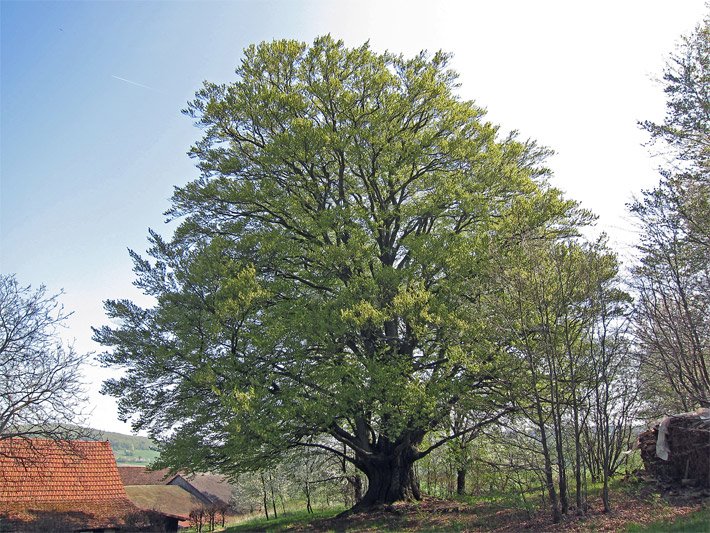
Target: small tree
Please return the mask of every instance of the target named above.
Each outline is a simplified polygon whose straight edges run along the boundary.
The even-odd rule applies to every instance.
[[[230,510],[229,504],[220,501],[220,502],[213,504],[215,506],[217,518],[220,522],[221,527],[223,528],[225,527],[226,517]]]
[[[502,306],[492,317],[508,335],[507,348],[510,354],[510,364],[519,378],[513,381],[518,411],[526,421],[519,425],[539,448],[553,521],[557,523],[570,507],[570,483],[567,471],[573,470],[576,510],[581,513],[586,509],[583,464],[583,433],[591,387],[609,384],[606,377],[596,375],[618,365],[625,355],[618,350],[610,351],[607,335],[603,362],[594,360],[590,347],[599,345],[598,330],[608,331],[619,320],[629,296],[618,288],[616,257],[602,239],[593,244],[569,240],[553,243],[538,240],[528,242],[516,259],[505,262],[500,275],[506,280],[504,294],[492,297],[491,308]],[[608,397],[599,408],[599,416],[608,421],[611,407]],[[608,424],[599,430],[609,433],[612,429]]]
[[[0,275],[0,439],[15,438],[36,438],[69,439],[87,435],[87,431],[79,427],[83,419],[83,405],[86,400],[81,379],[80,367],[85,358],[75,352],[73,348],[64,346],[59,336],[59,329],[69,316],[58,301],[59,295],[47,295],[46,288],[42,286],[35,290],[19,285],[14,275]]]
[[[205,524],[206,513],[204,507],[199,507],[190,511],[189,516],[190,527],[192,527],[197,533],[201,533]]]
[[[623,453],[631,444],[632,429],[637,410],[639,390],[637,361],[631,355],[631,340],[628,334],[630,299],[619,291],[612,280],[595,280],[598,287],[595,305],[596,319],[587,332],[585,354],[591,367],[589,379],[586,385],[588,389],[582,433],[585,466],[589,468],[592,480],[602,480],[602,500],[605,512],[611,511],[609,491],[609,481],[621,464]]]
[[[209,527],[209,531],[214,531],[218,513],[219,513],[218,507],[216,504],[212,503],[205,508],[206,523]]]

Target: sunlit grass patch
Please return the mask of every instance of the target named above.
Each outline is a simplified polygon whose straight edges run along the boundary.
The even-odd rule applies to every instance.
[[[625,531],[628,533],[678,533],[682,532],[691,533],[710,533],[710,508],[705,508],[701,510],[678,518],[674,520],[665,520],[643,525],[630,525]]]
[[[303,527],[315,520],[331,518],[344,510],[342,507],[333,507],[327,509],[317,510],[309,514],[305,510],[288,512],[279,516],[268,520],[264,517],[252,518],[226,529],[225,532],[232,533],[262,531],[279,531],[288,528],[299,527]]]

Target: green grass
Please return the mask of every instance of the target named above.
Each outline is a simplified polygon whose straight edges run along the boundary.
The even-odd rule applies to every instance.
[[[706,508],[699,511],[672,521],[661,521],[650,524],[642,525],[631,525],[625,531],[628,533],[678,533],[682,532],[691,533],[710,533],[710,508]]]
[[[488,529],[493,523],[487,524],[485,515],[479,515],[473,522],[471,517],[457,517],[453,515],[439,518],[434,514],[420,517],[416,511],[406,516],[394,516],[384,519],[380,516],[373,516],[372,519],[350,524],[347,528],[359,529],[358,527],[385,532],[406,531],[424,531],[431,532],[468,530],[474,528]],[[279,515],[278,519],[267,520],[263,517],[250,518],[227,528],[224,532],[231,533],[260,532],[279,532],[293,528],[307,532],[312,522],[335,517],[343,509],[339,507],[320,510],[310,515],[304,511],[294,511]],[[710,508],[705,508],[692,514],[672,520],[658,521],[647,525],[630,524],[622,530],[626,533],[690,533],[710,533]]]
[[[309,515],[305,510],[299,511],[288,512],[275,519],[271,519],[267,521],[265,517],[253,518],[231,527],[225,529],[225,533],[241,533],[259,531],[281,531],[289,527],[304,526],[314,520],[331,518],[343,511],[343,507],[335,507],[323,510],[318,510]]]
[[[114,450],[114,455],[119,466],[147,466],[160,456],[159,452],[155,450],[122,450]]]
[[[147,437],[95,430],[89,428],[96,439],[109,441],[117,463],[120,466],[146,466],[155,461],[160,455],[157,449],[157,445]]]

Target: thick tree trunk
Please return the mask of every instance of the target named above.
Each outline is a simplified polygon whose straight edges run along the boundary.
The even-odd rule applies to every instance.
[[[368,488],[361,501],[356,504],[355,509],[361,509],[383,504],[389,504],[399,501],[409,501],[421,499],[421,494],[413,467],[413,449],[397,453],[393,453],[388,456],[361,460],[364,472],[368,481]]]
[[[466,469],[461,468],[457,470],[457,494],[460,496],[465,494],[466,475],[467,473]]]

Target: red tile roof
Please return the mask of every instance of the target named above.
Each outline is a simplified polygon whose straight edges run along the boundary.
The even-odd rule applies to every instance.
[[[34,531],[68,531],[88,529],[113,528],[120,528],[129,524],[140,530],[144,529],[149,522],[147,517],[129,500],[122,500],[117,499],[109,501],[92,500],[88,501],[21,503],[0,503],[0,531],[26,531],[24,524],[34,524],[29,530]]]
[[[109,442],[81,441],[59,441],[36,439],[2,439],[0,443],[0,513],[14,520],[23,521],[38,520],[50,514],[83,527],[107,527],[124,524],[126,518],[141,511],[129,501],[119,474]]]

